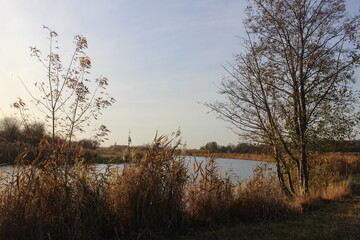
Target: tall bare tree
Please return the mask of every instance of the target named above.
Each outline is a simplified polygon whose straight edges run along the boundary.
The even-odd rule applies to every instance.
[[[223,79],[219,92],[226,97],[225,101],[205,104],[216,112],[220,118],[231,123],[236,134],[258,141],[263,141],[272,146],[274,157],[276,161],[279,181],[284,191],[289,195],[307,194],[309,190],[309,158],[310,148],[317,138],[343,138],[350,134],[355,122],[352,103],[354,96],[350,87],[354,80],[354,69],[359,66],[360,34],[359,36],[360,16],[348,16],[343,0],[249,0],[246,19],[244,23],[247,33],[244,43],[245,53],[236,55],[236,64],[228,69],[229,76]]]
[[[61,135],[70,144],[76,130],[80,131],[84,131],[84,125],[92,118],[97,119],[98,115],[101,114],[101,110],[113,104],[116,100],[109,96],[106,91],[108,84],[108,79],[104,77],[100,77],[93,81],[88,78],[91,67],[91,61],[84,51],[88,48],[88,43],[85,37],[76,34],[74,40],[75,48],[67,67],[63,66],[58,53],[57,38],[58,34],[50,28],[43,26],[49,33],[49,52],[45,57],[37,47],[30,47],[31,52],[31,56],[36,57],[45,69],[47,74],[47,79],[44,81],[36,82],[35,85],[39,90],[40,94],[36,95],[32,93],[22,80],[22,82],[38,108],[41,111],[45,114],[46,118],[50,120],[51,124],[53,143],[56,135]],[[99,128],[102,132],[97,136],[101,136],[109,132],[103,125]],[[15,107],[20,108],[26,105],[19,98],[19,102],[14,104]]]

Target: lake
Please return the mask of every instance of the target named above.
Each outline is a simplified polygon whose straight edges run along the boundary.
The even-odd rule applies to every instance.
[[[223,177],[228,172],[232,178],[237,179],[241,178],[242,179],[248,178],[252,176],[254,167],[264,162],[248,160],[231,159],[221,158],[217,158],[215,161],[218,167],[218,170],[222,173]],[[203,161],[202,167],[203,165],[204,167],[206,158],[202,157],[190,157],[185,157],[185,161],[190,171],[193,171],[195,160],[199,163]],[[6,172],[11,172],[14,168],[10,164],[6,166],[0,166],[0,178]],[[95,164],[94,166],[95,170],[100,171],[104,171],[110,164]],[[118,168],[120,170],[124,168],[124,164],[112,164],[109,166]],[[275,170],[273,163],[268,165]]]
[[[222,173],[223,177],[225,173],[230,173],[231,176],[236,179],[240,178],[245,179],[243,178],[248,178],[253,176],[253,169],[258,165],[264,163],[260,161],[246,160],[233,159],[221,158],[217,158],[215,161],[217,165],[219,170]],[[185,161],[190,171],[193,171],[193,167],[195,162],[195,158],[198,163],[202,161],[204,162],[202,165],[204,167],[206,158],[202,157],[194,157],[186,156]],[[110,165],[106,164],[95,164],[95,168],[100,171],[103,171]],[[112,166],[116,167],[121,170],[124,166],[124,164],[113,164]],[[275,170],[274,165],[268,163],[269,167]]]

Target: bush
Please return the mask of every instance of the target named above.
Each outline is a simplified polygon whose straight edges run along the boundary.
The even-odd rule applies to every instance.
[[[0,142],[0,163],[14,163],[15,160],[20,154],[23,150],[23,149],[20,145],[7,142]]]

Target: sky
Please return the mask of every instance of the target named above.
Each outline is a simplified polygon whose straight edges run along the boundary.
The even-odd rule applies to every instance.
[[[78,34],[85,36],[90,46],[86,51],[92,62],[91,79],[101,76],[108,77],[110,85],[108,91],[117,101],[114,105],[104,111],[96,124],[105,124],[111,131],[108,141],[104,142],[104,146],[115,144],[127,144],[128,134],[131,130],[132,145],[139,145],[151,143],[156,133],[168,135],[180,128],[183,140],[189,148],[198,148],[211,140],[223,145],[244,141],[236,136],[229,128],[229,124],[219,119],[201,103],[221,99],[217,87],[227,72],[223,68],[233,61],[233,56],[242,50],[240,36],[244,36],[243,21],[247,0],[100,0],[65,0],[61,1],[43,0],[0,0],[0,116],[12,116],[17,112],[9,106],[20,97],[29,103],[30,98],[20,81],[19,77],[29,86],[38,81],[46,80],[46,73],[35,59],[30,56],[29,46],[36,46],[45,52],[48,47],[47,33],[42,26],[47,26],[57,32],[61,58],[64,65],[69,62],[71,53],[74,49],[73,37]],[[360,0],[347,0],[347,7],[352,11],[360,11]],[[44,116],[38,113],[35,107],[28,103],[33,117],[44,122]]]

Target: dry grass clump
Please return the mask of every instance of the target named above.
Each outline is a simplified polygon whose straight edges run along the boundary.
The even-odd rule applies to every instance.
[[[310,184],[311,188],[310,195],[314,196],[318,196],[324,199],[337,199],[343,197],[349,196],[351,193],[351,181],[348,174],[352,171],[357,169],[347,168],[345,172],[334,166],[334,164],[338,163],[338,160],[333,160],[337,158],[333,158],[330,162],[327,157],[321,157],[315,155],[311,162],[310,175]],[[349,159],[354,159],[353,157]]]
[[[311,156],[309,163],[310,164],[309,179],[309,194],[305,196],[299,196],[295,199],[294,204],[301,207],[303,211],[305,211],[317,208],[324,203],[324,200],[335,200],[343,197],[347,197],[351,195],[351,181],[347,174],[350,172],[346,171],[346,175],[340,173],[339,169],[333,165],[339,163],[339,158],[334,158],[334,155],[330,155],[333,157],[330,162],[327,156],[315,154]],[[337,168],[337,171],[333,170]]]
[[[324,189],[321,193],[321,198],[331,200],[338,199],[350,196],[351,194],[351,180],[352,179],[348,178],[337,182],[333,182],[328,185],[326,189]]]
[[[293,205],[291,199],[288,198],[281,189],[273,171],[265,164],[257,166],[254,170],[254,176],[247,181],[240,185],[239,185],[237,190],[240,198],[239,201],[241,207],[239,207],[239,218],[244,221],[254,221],[278,218],[280,217],[292,215],[298,211],[297,207]]]
[[[233,182],[229,176],[222,177],[217,170],[217,167],[213,158],[210,158],[203,167],[197,162],[195,168],[195,180],[192,181],[192,187],[189,192],[188,207],[191,219],[193,224],[198,225],[212,226],[237,221],[241,221],[250,222],[281,217],[298,211],[281,190],[277,181],[272,171],[265,165],[260,165],[254,169],[254,177],[240,182]]]
[[[228,176],[222,177],[218,171],[215,161],[215,158],[210,158],[205,162],[198,163],[195,160],[194,171],[187,196],[187,209],[192,225],[211,226],[228,222],[232,220],[233,210],[236,200],[234,185],[233,184]]]
[[[111,214],[107,211],[104,196],[101,192],[104,187],[105,182],[89,168],[81,163],[73,165],[63,164],[64,160],[59,154],[48,155],[48,160],[40,165],[19,165],[10,175],[7,180],[7,183],[1,186],[0,201],[0,239],[94,239],[101,238],[109,230]]]
[[[303,196],[299,196],[295,198],[293,204],[298,207],[304,212],[311,210],[315,210],[319,208],[324,204],[328,202],[328,200],[337,200],[345,197],[349,197],[351,194],[351,180],[348,178],[346,179],[329,182],[326,187],[317,191],[311,191],[309,195]]]
[[[341,174],[349,174],[354,173],[352,174],[360,173],[360,153],[329,153],[324,155],[324,156],[329,162],[334,171],[338,172]]]
[[[117,172],[110,177],[107,192],[107,203],[110,209],[115,215],[116,226],[120,234],[125,234],[135,232],[143,232],[150,231],[154,232],[165,231],[169,231],[183,228],[185,224],[185,205],[183,200],[187,178],[187,170],[184,165],[183,159],[174,153],[181,142],[175,142],[175,145],[171,145],[171,140],[161,137],[156,139],[153,145],[148,151],[140,162],[126,166],[121,173]]]

